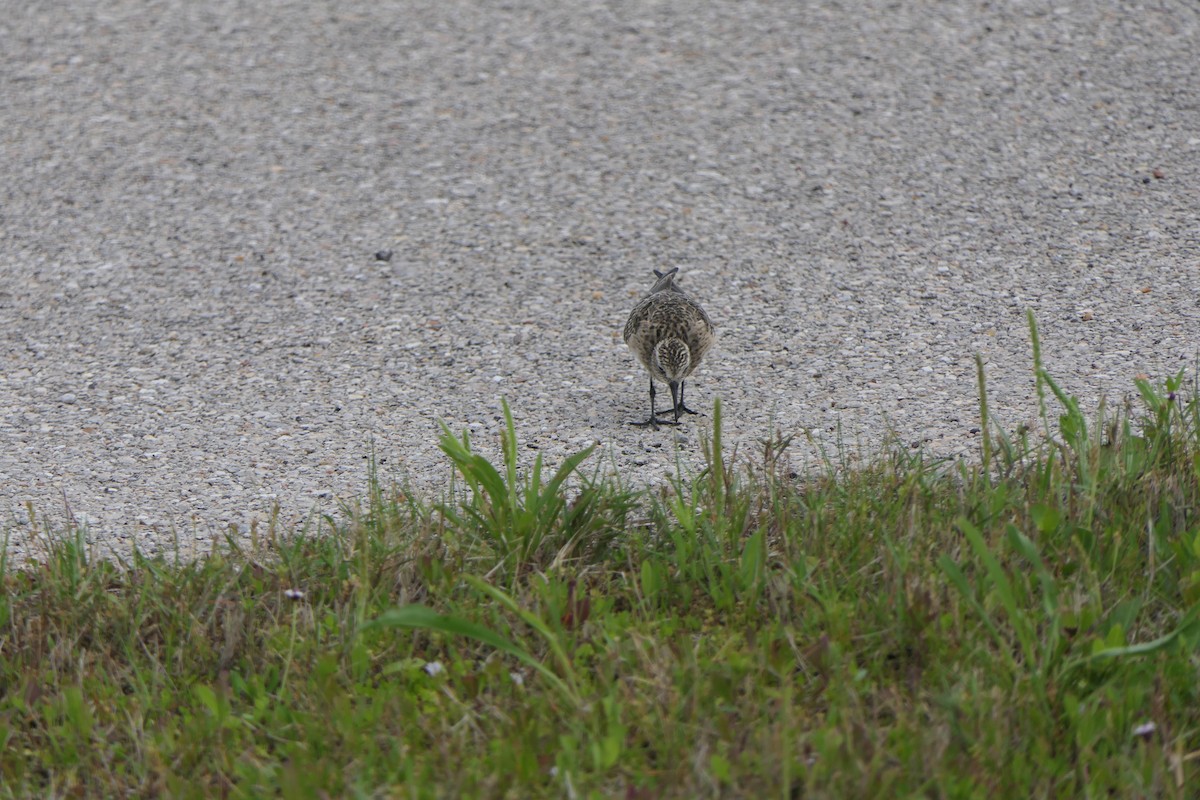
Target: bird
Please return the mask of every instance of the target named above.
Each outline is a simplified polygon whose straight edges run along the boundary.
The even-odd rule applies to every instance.
[[[704,308],[674,282],[679,268],[673,268],[665,272],[655,269],[656,282],[648,295],[634,307],[624,328],[623,339],[650,374],[650,399],[651,411],[649,419],[630,424],[657,428],[658,423],[679,425],[681,413],[698,414],[685,406],[683,392],[684,380],[691,375],[715,342],[715,329]],[[672,410],[655,412],[655,379],[668,385],[672,396]],[[656,419],[661,415],[673,413],[673,422]]]

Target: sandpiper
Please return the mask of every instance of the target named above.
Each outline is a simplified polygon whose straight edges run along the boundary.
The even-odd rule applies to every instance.
[[[679,424],[680,413],[698,413],[684,406],[683,381],[692,373],[715,341],[715,329],[704,309],[674,282],[678,267],[665,272],[654,270],[657,281],[648,295],[635,306],[624,328],[624,339],[650,374],[651,415],[648,420],[631,424],[657,427],[659,414],[674,414],[674,421],[660,420],[665,424]],[[671,411],[655,412],[655,379],[669,385],[674,406]]]

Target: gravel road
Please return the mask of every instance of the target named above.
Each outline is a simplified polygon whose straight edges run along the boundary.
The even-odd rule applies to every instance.
[[[1126,396],[1139,372],[1159,378],[1196,363],[1200,222],[1200,3],[994,2],[983,0],[708,2],[482,2],[256,2],[166,0],[36,3],[0,0],[0,521],[18,558],[32,551],[35,527],[81,521],[99,551],[203,549],[232,525],[295,524],[363,494],[372,447],[385,477],[436,492],[450,476],[436,443],[439,418],[495,453],[502,395],[510,399],[527,458],[541,452],[550,465],[598,440],[596,462],[643,486],[695,464],[708,418],[688,418],[680,430],[630,427],[649,410],[645,374],[620,338],[627,314],[660,269],[673,266],[718,326],[718,347],[688,384],[689,406],[722,398],[728,440],[746,452],[771,431],[810,430],[816,442],[877,444],[888,430],[938,456],[978,453],[974,353],[985,358],[996,419],[1008,428],[1035,419],[1025,309],[1039,318],[1048,369],[1089,407]],[[813,445],[795,444],[797,466],[813,462]]]

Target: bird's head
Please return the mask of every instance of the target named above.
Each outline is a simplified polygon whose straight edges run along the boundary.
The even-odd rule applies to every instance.
[[[689,349],[683,340],[671,336],[657,343],[653,352],[655,366],[666,378],[669,383],[677,383],[685,377],[691,364],[691,355]]]

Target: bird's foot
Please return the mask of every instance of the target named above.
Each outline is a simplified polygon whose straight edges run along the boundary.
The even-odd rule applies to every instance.
[[[703,412],[697,412],[681,404],[678,409],[679,412],[694,415],[704,415]],[[658,415],[671,414],[675,414],[675,409],[671,409],[657,412]]]

